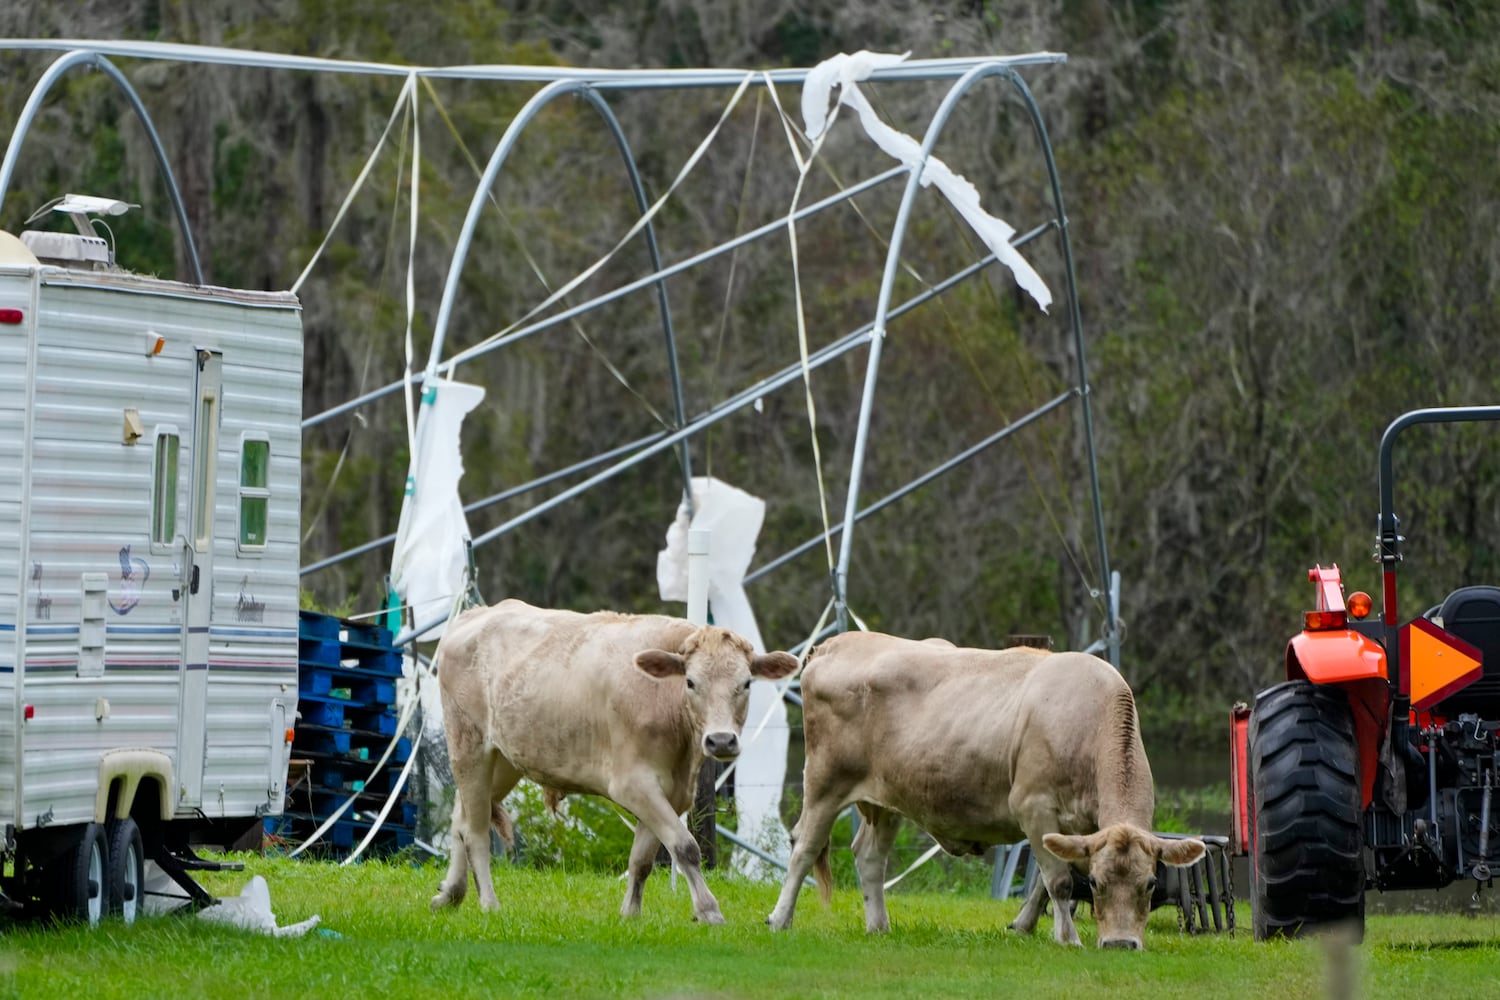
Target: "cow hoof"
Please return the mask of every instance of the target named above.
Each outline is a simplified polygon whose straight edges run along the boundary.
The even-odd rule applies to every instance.
[[[717,911],[713,911],[708,913],[699,915],[695,915],[695,920],[710,925],[722,925],[726,923],[725,919],[721,912]]]

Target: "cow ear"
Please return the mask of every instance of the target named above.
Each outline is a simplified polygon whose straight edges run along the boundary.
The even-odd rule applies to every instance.
[[[1191,838],[1173,839],[1157,837],[1157,846],[1161,853],[1161,859],[1165,864],[1176,867],[1188,866],[1199,860],[1206,853],[1206,845],[1200,840]]]
[[[1043,837],[1042,844],[1050,852],[1062,860],[1070,862],[1086,860],[1090,856],[1089,842],[1087,837],[1076,835],[1064,835],[1056,833],[1048,833]]]
[[[635,665],[641,670],[652,677],[661,678],[685,675],[685,658],[678,654],[658,649],[649,649],[638,652],[634,659]]]
[[[768,680],[777,680],[790,675],[795,672],[799,664],[798,658],[784,651],[775,651],[754,656],[751,661],[751,672],[753,676]]]

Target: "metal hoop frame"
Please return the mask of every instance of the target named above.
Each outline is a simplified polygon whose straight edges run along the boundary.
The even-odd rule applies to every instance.
[[[872,322],[811,355],[809,365],[818,366],[868,342],[870,347],[842,528],[839,555],[832,582],[839,630],[846,627],[853,529],[857,521],[1053,409],[1075,394],[1079,398],[1101,578],[1092,595],[1106,595],[1104,637],[1097,643],[1119,667],[1117,575],[1109,570],[1085,349],[1068,226],[1055,159],[1039,108],[1016,66],[1062,63],[1060,54],[1038,53],[1027,56],[913,61],[874,74],[873,79],[956,79],[927,128],[918,170],[893,169],[821,202],[799,209],[791,219],[812,215],[904,172],[909,175],[891,234],[875,316]],[[995,76],[1014,85],[1030,118],[1043,155],[1056,218],[1013,241],[1018,245],[1055,228],[1064,260],[1068,319],[1073,337],[1077,379],[1074,387],[909,485],[860,512],[858,503],[883,343],[888,321],[995,261],[991,255],[897,307],[890,304],[900,252],[923,167],[959,102],[982,80]],[[734,86],[744,82],[745,72],[732,70],[596,71],[530,67],[404,67],[153,43],[97,43],[32,39],[3,41],[1,49],[71,49],[49,67],[29,98],[0,167],[0,207],[3,203],[23,139],[48,91],[64,71],[82,65],[102,69],[121,88],[144,127],[166,181],[197,283],[204,281],[180,194],[153,124],[130,83],[102,54],[106,52],[147,58],[309,71],[545,82],[516,116],[492,153],[469,207],[444,287],[425,379],[443,370],[442,353],[463,266],[484,205],[520,135],[546,105],[564,94],[576,94],[596,110],[620,153],[638,210],[648,208],[637,164],[625,135],[601,91]],[[752,403],[763,394],[802,377],[797,365],[740,393],[690,422],[686,416],[665,278],[748,242],[780,231],[788,220],[784,218],[670,267],[662,266],[654,228],[648,221],[644,231],[654,273],[626,286],[528,325],[485,347],[481,354],[560,323],[631,292],[655,286],[673,389],[677,429],[637,442],[538,481],[545,481],[628,452],[602,471],[473,540],[481,545],[663,450],[675,447],[687,501],[691,503],[689,437]],[[304,421],[305,429],[401,388],[399,381]],[[801,84],[808,70],[775,70],[761,74],[766,84]],[[369,549],[378,542],[304,568],[305,574]],[[760,576],[808,548],[806,544],[753,574]],[[398,639],[406,643],[439,623],[423,624]]]

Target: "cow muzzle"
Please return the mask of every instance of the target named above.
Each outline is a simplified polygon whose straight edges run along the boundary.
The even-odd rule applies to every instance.
[[[1128,950],[1142,950],[1143,946],[1139,938],[1129,937],[1110,937],[1100,939],[1098,943],[1099,947],[1104,948]]]
[[[703,742],[704,754],[722,762],[732,761],[740,755],[740,743],[738,735],[732,732],[711,732],[704,735]]]

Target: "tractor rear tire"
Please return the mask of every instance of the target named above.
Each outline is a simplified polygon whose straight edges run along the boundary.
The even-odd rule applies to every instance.
[[[1363,940],[1365,874],[1359,761],[1352,716],[1346,693],[1340,688],[1293,680],[1265,690],[1257,697],[1249,725],[1250,869],[1253,932],[1256,940],[1339,929]]]

